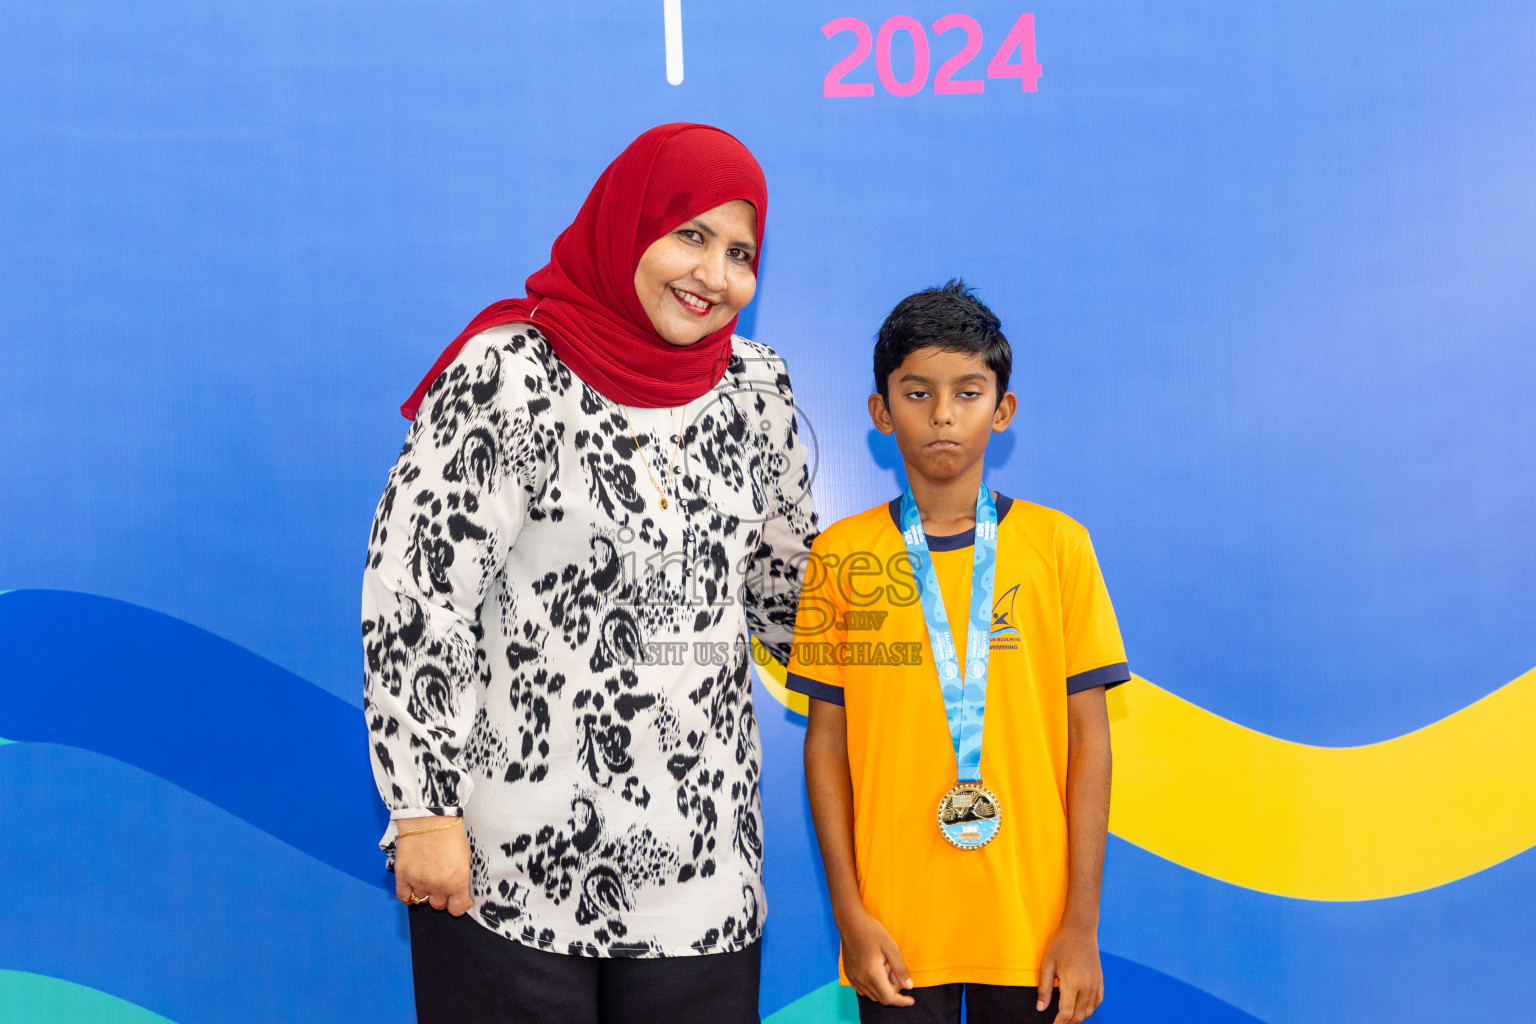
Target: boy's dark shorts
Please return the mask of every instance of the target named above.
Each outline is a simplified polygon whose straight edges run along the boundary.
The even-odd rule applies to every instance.
[[[1038,988],[1034,986],[1003,986],[972,983],[955,983],[916,988],[903,992],[916,1000],[911,1007],[890,1007],[860,996],[858,1001],[861,1024],[959,1024],[963,990],[968,1024],[1052,1024],[1059,1010],[1059,990],[1054,990],[1046,1011],[1037,1011]]]

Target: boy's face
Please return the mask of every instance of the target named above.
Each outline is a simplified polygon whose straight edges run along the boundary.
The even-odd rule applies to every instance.
[[[983,459],[991,433],[1006,430],[1016,410],[1016,397],[1010,392],[998,400],[996,377],[980,354],[927,347],[912,352],[890,375],[887,382],[888,403],[877,393],[869,397],[869,408],[876,427],[885,434],[893,434],[910,475],[917,474],[936,483],[952,480],[977,466]]]

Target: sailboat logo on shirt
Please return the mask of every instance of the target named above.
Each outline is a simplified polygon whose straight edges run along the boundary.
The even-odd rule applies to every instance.
[[[1016,584],[999,597],[994,603],[992,611],[992,623],[990,637],[992,647],[996,649],[1013,649],[1022,636],[1013,623],[1014,606],[1018,585]]]

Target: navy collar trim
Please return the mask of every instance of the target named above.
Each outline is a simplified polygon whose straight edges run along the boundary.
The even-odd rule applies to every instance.
[[[974,527],[959,534],[943,536],[927,534],[927,542],[930,552],[942,552],[959,550],[973,546],[975,531]],[[1011,509],[1014,499],[997,492],[996,503],[999,524],[1003,521]],[[901,529],[900,517],[901,507],[901,499],[899,496],[889,502],[887,507],[893,523],[899,533]]]

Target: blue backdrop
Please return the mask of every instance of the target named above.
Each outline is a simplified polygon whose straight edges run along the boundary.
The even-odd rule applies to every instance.
[[[688,0],[669,84],[663,5],[323,0],[309,3],[61,0],[0,6],[0,591],[0,738],[0,923],[0,998],[37,1021],[410,1020],[403,916],[382,884],[360,704],[359,580],[370,515],[406,429],[395,409],[443,345],[485,303],[520,291],[607,161],[646,126],[679,119],[719,123],[755,150],[772,194],[760,289],[741,330],[783,353],[819,447],[815,498],[826,522],[890,498],[898,459],[864,414],[871,335],[895,299],[960,274],[998,311],[1015,346],[1020,417],[991,459],[994,488],[1065,510],[1092,530],[1136,672],[1225,719],[1297,743],[1338,748],[1387,741],[1452,715],[1536,666],[1536,410],[1536,9],[1523,4],[1281,0],[1030,4],[1039,81],[1009,75],[1025,7],[990,0],[751,4]],[[1536,1020],[1536,853],[1391,899],[1313,901],[1242,888],[1111,838],[1102,938],[1110,989],[1102,1020],[1241,1020]],[[762,1009],[789,1022],[846,1013],[834,990],[835,946],[804,806],[798,752],[804,721],[762,691],[770,909]],[[1423,806],[1450,831],[1496,815],[1536,820],[1532,806],[1489,807]],[[978,54],[948,77],[983,91],[936,93],[934,79],[971,37]],[[838,17],[868,25],[872,51],[839,77],[833,66],[861,49],[859,31],[823,32]],[[828,96],[829,79],[869,87],[865,96]],[[938,33],[932,23],[958,11],[976,25]]]

